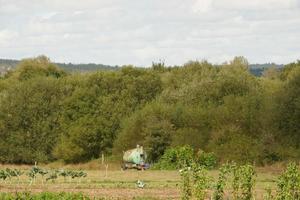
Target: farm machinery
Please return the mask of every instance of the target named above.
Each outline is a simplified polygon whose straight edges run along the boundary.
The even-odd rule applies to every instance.
[[[124,170],[129,169],[135,169],[142,170],[147,169],[149,168],[149,164],[146,163],[147,155],[145,151],[142,146],[137,145],[137,147],[135,148],[124,152],[123,157],[122,169]]]

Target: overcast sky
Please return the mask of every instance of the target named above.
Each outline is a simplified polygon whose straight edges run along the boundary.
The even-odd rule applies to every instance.
[[[300,59],[300,0],[0,0],[0,58],[18,59],[26,57],[32,57],[42,54],[46,55],[56,62],[65,62],[82,63],[93,62],[114,65],[132,64],[140,66],[148,66],[154,61],[164,60],[167,65],[182,64],[190,60],[199,60],[206,59],[211,62],[218,63],[229,60],[236,55],[243,55],[252,63],[262,63],[266,62],[287,63]]]

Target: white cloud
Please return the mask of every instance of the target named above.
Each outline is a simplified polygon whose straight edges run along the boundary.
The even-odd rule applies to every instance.
[[[5,46],[9,45],[10,42],[14,40],[18,37],[18,33],[13,31],[7,30],[0,30],[0,44],[1,46]]]
[[[212,6],[213,0],[196,0],[192,7],[192,10],[195,12],[205,13],[210,11],[212,8]]]
[[[84,13],[85,12],[81,10],[77,10],[73,12],[73,15],[77,16],[75,15],[80,15]]]
[[[250,0],[246,1],[238,0],[214,0],[213,4],[216,8],[223,9],[231,9],[250,10],[265,10],[284,9],[288,9],[292,8],[296,6],[298,0]]]
[[[55,61],[74,62],[93,62],[109,64],[123,64],[150,65],[152,61],[163,59],[169,64],[181,64],[189,60],[206,58],[213,62],[222,62],[235,55],[243,55],[249,58],[250,62],[290,62],[300,57],[300,37],[300,11],[299,0],[253,0],[249,1],[235,0],[151,0],[112,0],[108,1],[100,0],[9,0],[0,0],[0,57],[17,58],[46,54]]]
[[[8,4],[4,2],[0,1],[0,13],[4,14],[15,13],[19,11],[21,9],[16,5],[12,4]]]
[[[56,12],[48,12],[50,13],[46,13],[39,17],[41,17],[41,20],[49,20],[59,14]]]

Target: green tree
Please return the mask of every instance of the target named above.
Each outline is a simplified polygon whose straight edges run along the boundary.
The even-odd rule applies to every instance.
[[[57,140],[58,117],[60,109],[59,101],[63,96],[58,82],[52,78],[37,78],[21,83],[12,86],[3,93],[4,97],[1,101],[0,108],[1,112],[0,117],[0,133],[2,138],[0,147],[1,161],[3,162],[26,163],[32,163],[35,161],[45,161],[52,160],[51,151]]]
[[[142,106],[146,103],[154,99],[161,89],[161,84],[159,76],[150,71],[139,69],[135,69],[131,67],[124,67],[121,71],[111,72],[100,72],[91,74],[79,83],[79,87],[75,85],[70,95],[63,100],[63,114],[60,120],[62,129],[62,133],[60,141],[56,146],[54,152],[55,157],[70,162],[75,162],[86,161],[93,158],[98,158],[101,153],[110,153],[114,141],[120,128],[120,124],[123,119]]]
[[[279,137],[285,138],[281,141],[285,141],[289,144],[299,149],[300,147],[300,68],[297,67],[290,71],[288,78],[285,83],[278,97],[278,112],[279,110],[277,121],[278,127],[281,133]]]

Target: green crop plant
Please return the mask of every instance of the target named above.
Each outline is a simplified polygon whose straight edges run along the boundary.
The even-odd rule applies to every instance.
[[[39,173],[42,177],[42,184],[44,184],[44,176],[49,173],[48,171],[40,168],[38,172],[38,175]]]
[[[51,180],[53,182],[57,179],[59,174],[58,175],[58,171],[54,170],[56,171],[52,171],[46,179],[46,181],[50,181]]]
[[[40,168],[39,167],[35,165],[26,173],[30,180],[29,184],[32,185],[36,180],[38,176],[42,176],[41,177],[42,184],[44,184],[44,180],[53,182],[60,176],[64,177],[64,181],[68,177],[71,179],[78,179],[78,182],[80,182],[82,178],[83,178],[87,177],[87,173],[83,171],[78,171],[66,170],[60,169],[62,170],[47,170]],[[23,173],[24,174],[21,170],[15,169],[10,169],[8,168],[4,170],[0,170],[0,180],[4,181],[9,180],[15,177],[19,178],[18,179],[18,183],[19,185],[20,177]]]
[[[70,175],[70,171],[69,171],[62,169],[58,171],[59,175],[63,177],[64,178],[64,182],[66,182],[66,178]]]
[[[27,192],[19,192],[15,193],[0,193],[0,199],[3,200],[104,200],[107,198],[103,198],[99,197],[100,198],[95,197],[93,198],[83,194],[79,193],[67,193],[63,192],[59,193],[49,192],[45,192],[34,194]]]
[[[211,179],[208,175],[207,170],[202,166],[201,166],[194,164],[192,168],[193,186],[193,192],[197,200],[202,200],[206,199],[208,190],[210,186],[210,183]]]
[[[36,166],[33,166],[29,172],[27,174],[30,179],[30,185],[35,182],[36,179],[38,174],[40,174],[41,170],[42,172],[43,170],[35,165]]]
[[[237,199],[236,200],[239,198],[240,182],[240,172],[239,168],[236,164],[232,164],[231,167],[233,178],[232,185],[233,193],[232,191],[233,195],[233,199]]]
[[[65,179],[63,180],[66,181],[66,178],[69,177],[71,179],[79,178],[79,183],[81,180],[81,179],[86,177],[87,175],[87,173],[83,171],[75,171],[60,169],[61,170],[57,170],[51,174],[54,179],[56,173],[57,177],[59,176],[61,176]],[[51,177],[48,177],[48,180],[50,180],[49,178]]]
[[[39,173],[43,178],[47,173],[48,175],[48,171],[43,169],[41,169],[38,171],[38,175]]]
[[[81,178],[83,178],[87,176],[87,173],[82,171],[76,172],[77,171],[73,171],[72,173],[71,171],[71,175],[72,179],[76,178],[80,178],[78,179],[78,183],[81,182]]]
[[[269,186],[266,190],[266,195],[265,193],[263,199],[266,200],[273,200],[274,198],[274,196],[272,194],[272,190]]]
[[[253,190],[255,182],[255,176],[256,174],[253,166],[251,165],[246,165],[238,166],[234,164],[233,164],[231,168],[232,168],[233,176],[232,186],[233,190],[233,198],[237,200],[249,200],[253,199]]]
[[[181,189],[182,190],[181,197],[182,200],[190,200],[192,198],[192,194],[191,179],[191,168],[189,167],[185,167],[179,171],[180,173],[181,178],[182,182]]]
[[[218,179],[215,186],[215,190],[213,196],[213,200],[223,200],[224,198],[224,188],[225,188],[228,177],[228,175],[231,171],[231,169],[230,165],[226,164],[219,169],[219,174]]]
[[[256,173],[253,166],[251,165],[244,165],[240,167],[241,173],[241,193],[242,191],[241,198],[239,199],[244,200],[249,200],[253,199],[253,187],[254,189],[255,179]]]
[[[277,188],[278,186],[277,193],[277,200],[291,200],[300,199],[300,174],[299,167],[294,163],[290,163],[284,173],[280,175],[280,176],[277,182]]]
[[[10,176],[10,174],[5,170],[0,170],[0,180],[6,181]]]
[[[21,171],[16,169],[12,169],[6,168],[5,172],[6,171],[11,177],[17,177],[21,175],[23,173]]]
[[[19,184],[20,178],[19,180],[20,176],[24,173],[20,171],[22,170],[14,169],[12,169],[6,168],[5,171],[4,175],[5,173],[7,177],[6,178],[10,179],[16,177],[17,177],[18,181]]]

